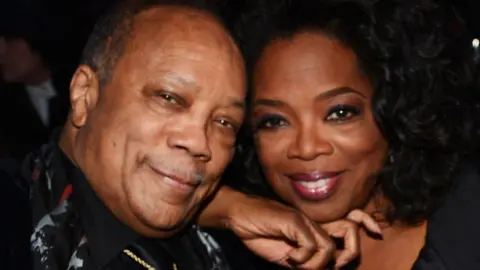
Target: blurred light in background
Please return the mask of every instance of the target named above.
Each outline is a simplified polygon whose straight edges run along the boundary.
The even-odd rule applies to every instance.
[[[478,48],[480,44],[480,40],[476,38],[472,40],[472,44],[473,48],[477,49]]]

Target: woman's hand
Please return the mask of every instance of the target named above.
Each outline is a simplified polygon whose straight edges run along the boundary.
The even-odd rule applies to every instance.
[[[357,257],[360,252],[360,245],[358,235],[359,226],[362,226],[369,231],[375,234],[381,235],[382,233],[380,228],[376,221],[368,214],[360,210],[353,210],[347,215],[346,219],[332,222],[320,226],[331,236],[336,238],[340,238],[344,240],[344,250],[337,252],[335,267],[340,268],[344,266]]]
[[[352,210],[345,219],[324,224],[316,224],[299,212],[281,204],[275,205],[270,201],[266,201],[266,205],[251,211],[249,215],[241,220],[235,219],[231,222],[230,227],[250,250],[269,261],[291,268],[308,269],[323,269],[335,256],[335,268],[339,269],[355,259],[360,253],[360,245],[358,235],[360,226],[375,234],[381,234],[381,229],[371,216],[360,210]],[[344,239],[344,249],[338,252],[331,237]],[[269,212],[262,213],[269,207]],[[257,210],[263,208],[262,212]]]
[[[323,269],[333,258],[335,251],[335,245],[328,233],[318,225],[306,218],[304,214],[292,208],[271,200],[260,198],[250,198],[249,201],[242,201],[242,203],[237,205],[236,209],[229,220],[228,226],[243,242],[251,251],[269,261],[289,268],[310,270],[317,269]]]
[[[229,228],[236,234],[251,251],[267,260],[290,268],[311,270],[324,269],[326,265],[334,259],[336,248],[332,238],[343,238],[345,242],[345,249],[338,253],[336,266],[342,266],[354,259],[359,253],[358,228],[363,226],[374,233],[380,233],[380,229],[374,220],[367,214],[359,210],[355,210],[349,213],[346,219],[325,224],[317,224],[306,217],[303,213],[275,201],[263,198],[251,197],[229,188],[223,187],[201,216],[199,221],[201,225],[219,228]]]

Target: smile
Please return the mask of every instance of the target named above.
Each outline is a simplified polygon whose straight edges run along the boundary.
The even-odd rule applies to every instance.
[[[328,173],[324,173],[314,172],[316,173],[301,174],[297,174],[289,175],[288,177],[290,180],[293,189],[297,195],[303,199],[312,201],[316,201],[323,200],[329,197],[334,193],[343,174],[343,172]]]
[[[166,173],[159,169],[152,167],[154,166],[149,166],[153,172],[159,176],[160,176],[160,180],[167,185],[172,187],[178,190],[183,193],[189,193],[193,192],[198,185],[199,183],[197,182],[184,179],[175,175],[170,174]]]
[[[298,184],[302,185],[304,188],[309,189],[320,190],[324,190],[326,191],[328,189],[329,185],[333,180],[333,178],[326,178],[324,179],[320,179],[316,181],[312,182],[305,182],[299,181]]]

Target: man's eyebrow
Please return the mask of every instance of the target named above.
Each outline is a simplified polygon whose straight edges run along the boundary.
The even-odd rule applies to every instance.
[[[197,87],[197,85],[194,80],[191,80],[187,78],[184,76],[178,74],[178,73],[170,71],[167,71],[160,76],[162,76],[167,79],[167,80],[172,81],[175,83],[179,83],[183,86],[188,89],[196,89]]]
[[[194,81],[184,77],[175,72],[170,71],[166,71],[163,76],[168,80],[172,80],[181,84],[186,88],[191,89],[196,89],[197,85]],[[229,97],[228,100],[228,106],[234,107],[243,110],[247,109],[246,108],[245,101],[233,97]]]
[[[241,100],[234,98],[229,98],[230,103],[229,101],[230,106],[232,106],[242,110],[245,110],[246,106],[245,107],[245,102],[242,100]]]

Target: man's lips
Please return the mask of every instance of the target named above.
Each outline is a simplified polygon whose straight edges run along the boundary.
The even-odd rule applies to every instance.
[[[161,170],[150,165],[148,166],[157,174],[165,178],[177,183],[181,186],[192,188],[195,188],[199,186],[200,182],[195,180],[195,179],[183,177],[177,175],[172,173],[168,173]]]

